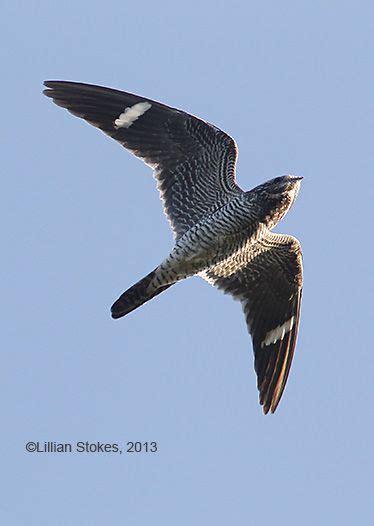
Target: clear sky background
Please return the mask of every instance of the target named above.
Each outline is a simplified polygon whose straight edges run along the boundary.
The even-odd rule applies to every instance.
[[[262,525],[369,524],[372,519],[373,479],[373,362],[372,227],[369,222],[373,209],[374,10],[372,1],[274,1],[118,2],[3,1],[0,36],[2,103],[1,107],[2,349],[1,384],[2,416],[1,523],[10,526],[91,525]],[[124,319],[114,322],[109,315],[110,304],[126,289],[158,264],[172,248],[172,236],[149,169],[104,134],[51,103],[41,92],[45,78],[84,81],[127,90],[194,113],[232,134],[239,146],[238,183],[246,190],[278,175],[290,173],[304,176],[301,192],[292,210],[275,230],[296,236],[303,246],[305,278],[299,341],[286,390],[276,415],[264,417],[258,403],[251,344],[240,305],[196,277],[179,284]],[[159,452],[150,454],[25,453],[27,441],[120,443],[124,450],[127,441],[157,441]]]

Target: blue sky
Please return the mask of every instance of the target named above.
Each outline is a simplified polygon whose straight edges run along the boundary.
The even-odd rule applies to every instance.
[[[373,198],[373,51],[373,6],[371,2],[251,2],[133,3],[117,0],[110,2],[5,2],[1,21],[2,107],[2,221],[3,269],[1,398],[3,402],[2,446],[5,487],[0,512],[2,523],[17,526],[126,524],[131,526],[211,524],[296,525],[369,523],[372,509],[373,452],[372,255],[370,226]],[[194,113],[233,135],[239,147],[238,181],[245,190],[278,175],[291,173],[304,176],[301,192],[293,208],[276,230],[296,236],[303,246],[305,279],[299,341],[287,388],[276,415],[264,417],[258,404],[251,345],[240,306],[197,277],[180,283],[129,316],[114,322],[108,310],[118,295],[157,265],[172,247],[172,237],[149,169],[104,135],[51,103],[41,92],[44,79],[62,79],[88,82],[124,89]],[[96,442],[158,441],[158,453],[139,454],[25,453],[27,441]]]

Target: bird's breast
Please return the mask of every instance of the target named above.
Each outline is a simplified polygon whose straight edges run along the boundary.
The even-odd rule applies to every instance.
[[[168,259],[168,263],[179,273],[186,275],[193,275],[213,266],[221,265],[223,270],[230,273],[239,265],[244,265],[251,247],[264,235],[267,230],[265,224],[259,223],[243,211],[236,213],[231,209],[221,209],[198,223],[188,230],[177,242]]]

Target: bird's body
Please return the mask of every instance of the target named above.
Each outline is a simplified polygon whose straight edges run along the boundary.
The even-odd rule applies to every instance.
[[[124,293],[112,306],[112,316],[117,319],[127,314],[180,280],[196,274],[241,301],[253,342],[260,400],[265,412],[275,411],[284,389],[295,348],[299,319],[302,283],[301,249],[297,240],[291,236],[272,233],[271,229],[279,222],[291,206],[299,190],[301,177],[285,176],[276,178],[245,193],[235,182],[236,146],[232,138],[214,126],[183,112],[135,95],[96,86],[62,81],[47,81],[45,95],[53,98],[54,102],[101,129],[143,160],[153,168],[165,209],[174,233],[175,243],[172,251],[158,267]]]

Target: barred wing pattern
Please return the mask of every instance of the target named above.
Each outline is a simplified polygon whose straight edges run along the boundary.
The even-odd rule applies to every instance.
[[[177,239],[207,214],[219,208],[235,195],[243,192],[235,183],[235,170],[237,150],[234,140],[218,128],[184,112],[145,98],[113,89],[79,83],[62,81],[46,81],[44,93],[58,105],[99,128],[153,168],[163,202],[165,211]]]
[[[202,277],[226,293],[241,301],[249,331],[252,337],[260,401],[265,414],[270,410],[272,414],[276,409],[285,388],[295,348],[299,323],[302,288],[302,258],[300,244],[293,236],[269,233],[264,239],[257,243],[249,253],[246,264],[233,274],[226,276],[222,266],[206,271]]]

